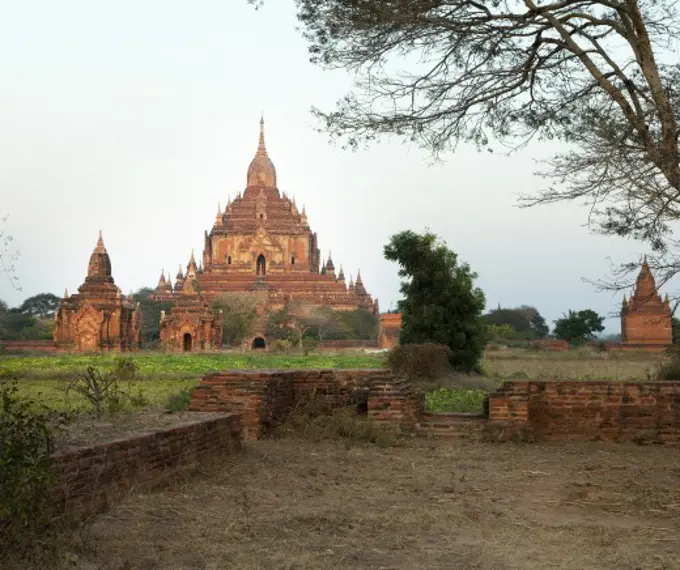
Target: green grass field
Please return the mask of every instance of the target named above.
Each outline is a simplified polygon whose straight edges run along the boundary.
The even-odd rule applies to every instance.
[[[558,379],[645,380],[653,376],[663,358],[659,355],[626,355],[578,353],[542,353],[522,351],[510,351],[503,353],[487,353],[482,364],[487,377],[454,378],[433,386],[424,386],[426,409],[432,411],[479,412],[485,395],[505,380],[515,378]],[[228,369],[351,368],[381,368],[384,364],[384,354],[348,353],[316,353],[305,355],[262,353],[222,353],[175,355],[155,353],[138,353],[128,357],[134,361],[138,369],[137,378],[125,387],[133,393],[142,395],[150,407],[165,407],[169,398],[194,387],[205,373]],[[88,404],[76,394],[67,395],[64,389],[67,382],[91,365],[103,371],[113,369],[119,356],[111,355],[92,356],[72,355],[8,356],[3,354],[0,358],[0,380],[17,380],[21,394],[60,410],[80,411],[88,408]]]

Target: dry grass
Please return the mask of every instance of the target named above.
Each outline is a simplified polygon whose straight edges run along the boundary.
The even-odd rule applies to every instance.
[[[655,378],[658,369],[667,359],[666,354],[636,352],[626,353],[604,352],[596,352],[590,349],[583,349],[566,352],[545,352],[521,350],[487,351],[482,364],[486,374],[499,380],[516,379],[612,380],[616,381],[637,380],[647,380]]]
[[[55,445],[57,449],[74,446],[85,446],[133,436],[169,428],[218,416],[219,414],[192,412],[184,412],[171,414],[159,409],[148,409],[135,411],[124,412],[114,415],[105,416],[98,420],[92,414],[84,414],[76,416],[61,430],[55,433]]]
[[[680,457],[677,448],[595,444],[522,446],[412,440],[399,447],[352,446],[289,439],[259,441],[218,467],[172,489],[136,496],[96,518],[80,530],[65,554],[69,561],[53,568],[86,568],[90,570],[271,569],[543,569],[665,569],[680,568]]]

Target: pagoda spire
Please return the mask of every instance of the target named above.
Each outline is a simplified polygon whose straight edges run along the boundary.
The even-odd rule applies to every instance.
[[[263,114],[261,114],[259,139],[257,152],[259,153],[266,154],[265,138],[264,131],[264,121]]]
[[[68,291],[65,287],[64,294],[64,299],[68,299],[69,296]]]
[[[98,236],[98,239],[95,250],[93,250],[97,253],[107,253],[106,250],[103,240],[102,231],[100,228]]]

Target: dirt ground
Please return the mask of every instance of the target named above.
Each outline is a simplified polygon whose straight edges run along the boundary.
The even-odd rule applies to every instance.
[[[244,452],[170,489],[132,496],[124,503],[93,519],[81,529],[65,567],[87,570],[348,569],[645,569],[680,569],[680,448],[613,444],[494,444],[418,439],[399,447],[351,446],[339,442],[317,443],[285,438],[248,444]]]

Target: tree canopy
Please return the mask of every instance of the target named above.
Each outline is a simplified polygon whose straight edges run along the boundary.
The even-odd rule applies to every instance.
[[[600,316],[595,312],[589,309],[576,311],[569,310],[568,314],[555,321],[555,336],[559,339],[568,341],[571,344],[581,344],[589,340],[595,339],[595,333],[604,331],[603,322],[605,318]]]
[[[502,326],[506,325],[511,327],[517,334],[518,338],[544,338],[549,334],[549,329],[543,317],[535,307],[524,305],[514,308],[499,308],[492,310],[483,316],[484,322],[488,325]]]
[[[212,306],[214,310],[223,310],[223,324],[222,341],[225,346],[237,346],[251,334],[253,325],[257,316],[256,309],[258,297],[250,293],[229,292],[231,293],[224,293],[215,298]]]
[[[23,314],[34,316],[41,318],[45,318],[53,316],[58,308],[61,301],[59,297],[51,293],[41,293],[28,298],[22,303],[18,310]]]
[[[172,303],[164,301],[156,301],[152,296],[154,289],[147,287],[142,287],[131,295],[131,299],[140,304],[140,308],[142,315],[142,324],[141,331],[142,343],[144,347],[152,347],[156,345],[160,342],[160,315],[163,310],[167,311],[171,309]]]
[[[568,145],[547,164],[543,172],[552,182],[540,194],[524,197],[523,205],[570,200],[585,201],[589,207],[589,220],[599,232],[644,240],[661,256],[670,256],[678,244],[673,239],[672,224],[680,218],[680,149],[678,143],[678,122],[680,114],[680,66],[673,51],[678,45],[679,20],[675,2],[666,0],[526,0],[482,2],[474,0],[297,0],[298,13],[312,62],[329,69],[344,69],[355,74],[355,88],[338,102],[336,110],[313,110],[329,133],[354,148],[383,134],[404,136],[437,155],[464,141],[488,148],[517,148],[533,139],[560,139]],[[680,270],[680,256],[658,265],[672,273]]]
[[[422,235],[409,231],[403,231],[392,236],[384,251],[385,259],[399,263],[399,276],[403,278],[400,289],[405,298],[398,303],[402,318],[400,344],[412,344],[433,343],[447,345],[452,351],[452,365],[458,370],[471,371],[476,368],[483,352],[486,339],[481,314],[485,304],[485,298],[482,290],[474,286],[476,275],[467,264],[458,262],[458,256],[429,232]]]

